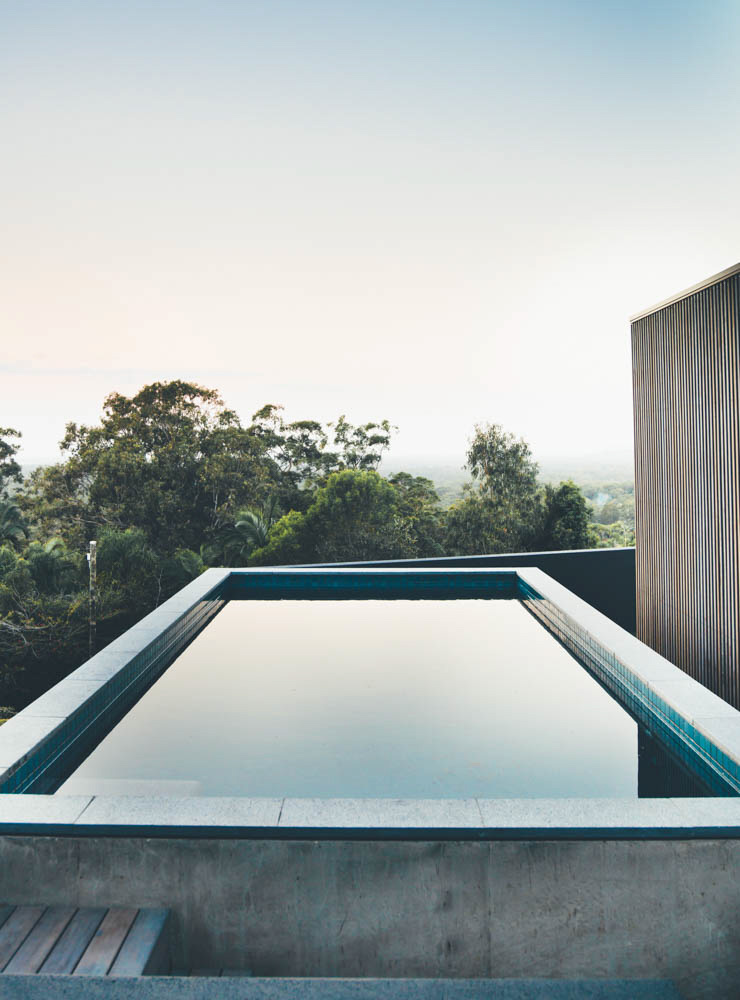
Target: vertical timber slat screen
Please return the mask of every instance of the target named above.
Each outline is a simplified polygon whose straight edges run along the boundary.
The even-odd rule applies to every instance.
[[[740,263],[696,287],[631,319],[635,438],[637,637],[740,710]]]

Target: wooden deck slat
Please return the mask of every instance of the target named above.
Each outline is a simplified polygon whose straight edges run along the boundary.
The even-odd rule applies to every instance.
[[[10,905],[2,904],[0,907],[0,929],[7,919],[16,907]]]
[[[133,908],[117,908],[109,910],[73,972],[74,975],[103,976],[107,974],[136,917],[138,910]]]
[[[31,974],[37,972],[49,954],[74,915],[76,911],[74,907],[56,907],[48,907],[4,969],[6,974]]]
[[[0,930],[0,971],[4,969],[40,918],[44,912],[44,907],[19,906],[8,917]]]
[[[67,974],[72,973],[103,919],[106,912],[106,908],[87,908],[78,910],[58,940],[52,951],[39,970],[42,973]]]
[[[165,937],[166,926],[169,913],[168,909],[142,909],[138,913],[108,973],[112,976],[138,976],[150,974],[162,974],[167,972],[168,958]]]

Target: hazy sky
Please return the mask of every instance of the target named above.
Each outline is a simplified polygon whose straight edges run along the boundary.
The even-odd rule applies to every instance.
[[[740,0],[499,3],[494,0],[150,1],[1,0],[0,5],[0,123],[2,199],[0,423],[23,430],[25,462],[53,459],[67,420],[95,421],[108,391],[132,393],[149,380],[183,377],[218,389],[245,420],[265,402],[284,403],[289,417],[389,419],[400,426],[395,455],[461,456],[475,421],[495,421],[528,440],[539,458],[631,449],[630,314],[740,260]]]

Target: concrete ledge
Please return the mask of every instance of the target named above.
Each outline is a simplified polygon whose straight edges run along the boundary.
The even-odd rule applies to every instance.
[[[199,838],[332,841],[343,840],[438,842],[442,841],[525,840],[683,840],[740,838],[740,798],[615,799],[425,800],[260,799],[153,796],[57,796],[32,795],[0,795],[0,834],[169,838]]]
[[[573,981],[522,979],[500,980],[382,979],[189,978],[175,977],[144,977],[136,980],[107,977],[88,977],[83,980],[58,976],[15,976],[2,979],[3,996],[11,1000],[45,1000],[53,989],[53,995],[61,1000],[217,1000],[682,1000],[673,983],[666,980],[634,980],[590,979]]]
[[[740,969],[740,926],[736,918],[740,886],[740,840],[618,840],[426,842],[288,840],[201,838],[2,836],[0,840],[0,899],[30,905],[166,907],[172,913],[172,968],[250,968],[257,977],[368,977],[608,979],[672,979],[687,1000],[736,1000]]]

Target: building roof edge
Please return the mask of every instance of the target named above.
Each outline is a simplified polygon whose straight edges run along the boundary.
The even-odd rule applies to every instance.
[[[694,294],[712,286],[740,272],[740,261],[726,269],[648,308],[641,310],[630,317],[629,322],[633,323],[647,316]]]

